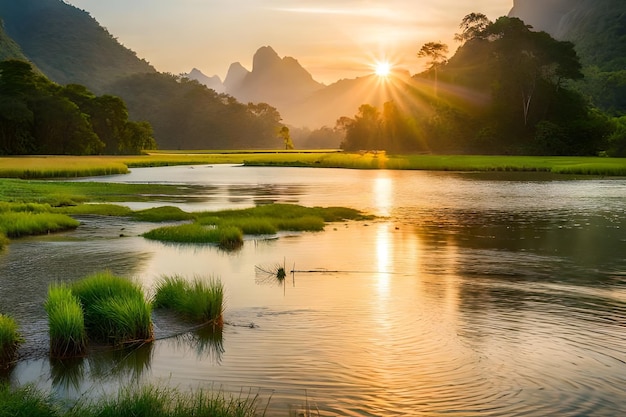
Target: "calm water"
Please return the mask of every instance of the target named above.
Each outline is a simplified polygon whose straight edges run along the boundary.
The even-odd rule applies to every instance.
[[[188,211],[246,207],[273,202],[352,207],[381,216],[377,221],[331,224],[321,233],[282,234],[276,238],[247,240],[240,251],[228,253],[212,247],[162,245],[137,236],[155,225],[92,217],[81,218],[82,226],[70,233],[16,241],[0,256],[0,309],[17,317],[27,338],[27,357],[6,377],[14,384],[34,382],[62,397],[98,396],[134,381],[154,381],[184,388],[218,388],[245,396],[259,396],[262,409],[269,402],[267,416],[297,415],[307,408],[321,416],[472,415],[515,416],[616,416],[626,411],[626,179],[581,180],[531,175],[512,175],[201,166],[136,169],[129,175],[95,180],[181,184],[181,196],[172,203]],[[73,364],[50,363],[46,358],[46,320],[42,305],[49,281],[73,280],[104,268],[139,279],[148,291],[160,274],[219,277],[226,287],[226,325],[220,335],[187,334],[161,340],[136,351],[99,353]],[[257,265],[268,269],[283,263],[295,272],[282,284],[256,271]],[[167,323],[157,320],[157,335],[172,333]],[[128,204],[140,208],[164,203]]]

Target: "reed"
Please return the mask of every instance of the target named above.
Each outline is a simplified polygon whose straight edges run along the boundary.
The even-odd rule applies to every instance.
[[[241,246],[243,242],[243,235],[240,229],[235,227],[212,227],[204,226],[198,223],[185,224],[174,226],[167,226],[155,229],[143,234],[144,237],[151,240],[156,240],[164,242],[179,243],[216,244],[225,249],[234,249]]]
[[[87,336],[83,311],[79,299],[72,294],[72,290],[67,285],[61,284],[53,284],[49,287],[48,296],[44,304],[48,317],[50,340],[50,355],[54,358],[66,358],[80,356],[84,354],[87,348]]]
[[[10,367],[14,360],[17,349],[22,341],[23,340],[18,330],[17,324],[13,318],[6,315],[0,314],[0,369],[5,369]]]
[[[11,238],[20,237],[30,235],[37,235],[66,230],[73,229],[79,226],[80,222],[65,215],[53,213],[12,212],[0,213],[0,232]]]
[[[198,323],[209,323],[218,326],[223,325],[223,310],[224,292],[223,285],[219,279],[211,278],[207,281],[196,277],[191,283],[181,276],[176,275],[172,277],[164,276],[157,284],[153,304],[155,308],[161,308],[170,309],[176,312],[186,319]]]
[[[153,336],[151,317],[151,306],[145,299],[142,289],[135,283],[125,278],[115,276],[108,272],[100,272],[85,278],[71,285],[72,292],[78,297],[83,308],[88,337],[100,342],[109,343],[117,345],[121,344],[152,340]]]

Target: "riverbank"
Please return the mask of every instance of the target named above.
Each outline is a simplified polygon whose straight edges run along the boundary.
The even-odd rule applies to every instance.
[[[47,178],[64,178],[119,174],[127,173],[129,169],[139,167],[151,167],[175,165],[240,164],[251,166],[273,166],[366,169],[416,170],[478,172],[544,172],[558,174],[604,176],[626,176],[626,158],[586,157],[518,156],[470,155],[388,155],[384,152],[369,152],[349,153],[334,151],[234,151],[157,151],[138,156],[38,156],[8,157],[0,158],[0,178],[19,178],[24,179]]]

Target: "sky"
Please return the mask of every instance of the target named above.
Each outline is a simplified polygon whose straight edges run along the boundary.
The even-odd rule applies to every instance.
[[[398,69],[408,70],[412,74],[422,71],[426,64],[425,60],[416,58],[416,54],[424,43],[435,41],[447,43],[451,55],[458,47],[453,38],[463,17],[472,12],[483,13],[493,20],[508,13],[513,6],[513,0],[130,0],[66,0],[64,1],[88,12],[121,43],[152,64],[158,71],[176,74],[188,73],[195,67],[208,76],[217,75],[223,80],[231,63],[238,62],[251,71],[253,54],[262,46],[271,46],[281,57],[291,56],[313,75],[314,80],[328,84],[343,78],[354,78],[372,73],[376,61],[389,61]]]

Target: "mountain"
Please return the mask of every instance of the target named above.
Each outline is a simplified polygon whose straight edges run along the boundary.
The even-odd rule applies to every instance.
[[[266,102],[280,109],[285,108],[304,97],[306,97],[323,88],[323,85],[315,81],[311,75],[301,66],[297,60],[291,57],[280,58],[276,52],[269,46],[265,46],[258,49],[253,57],[253,69],[245,74],[238,66],[231,67],[232,75],[230,70],[225,83],[228,87],[227,92],[243,102]]]
[[[135,53],[122,45],[86,12],[59,0],[0,0],[0,16],[4,22],[6,32],[21,48],[23,54],[52,80],[60,84],[76,83],[81,84],[98,93],[103,92],[109,84],[122,77],[138,73],[153,73],[157,71],[148,63],[137,57]]]
[[[18,59],[28,61],[26,57],[23,53],[20,47],[5,31],[3,22],[0,19],[0,61],[8,59]]]
[[[193,68],[191,72],[184,76],[190,79],[195,80],[211,89],[215,90],[217,93],[221,93],[225,92],[225,88],[219,76],[215,75],[210,77],[206,75],[196,68]]]
[[[352,116],[356,114],[360,105],[365,104],[380,106],[392,98],[388,83],[383,83],[381,78],[372,75],[350,79],[343,79],[327,86],[314,80],[311,74],[302,67],[297,60],[291,57],[281,58],[271,46],[264,46],[257,50],[253,58],[253,67],[250,72],[238,62],[231,64],[224,82],[226,92],[243,102],[265,102],[276,108],[280,113],[284,122],[292,126],[314,128],[325,126],[333,126],[341,116]],[[408,73],[404,74],[396,73],[394,79],[407,81],[409,77]]]

